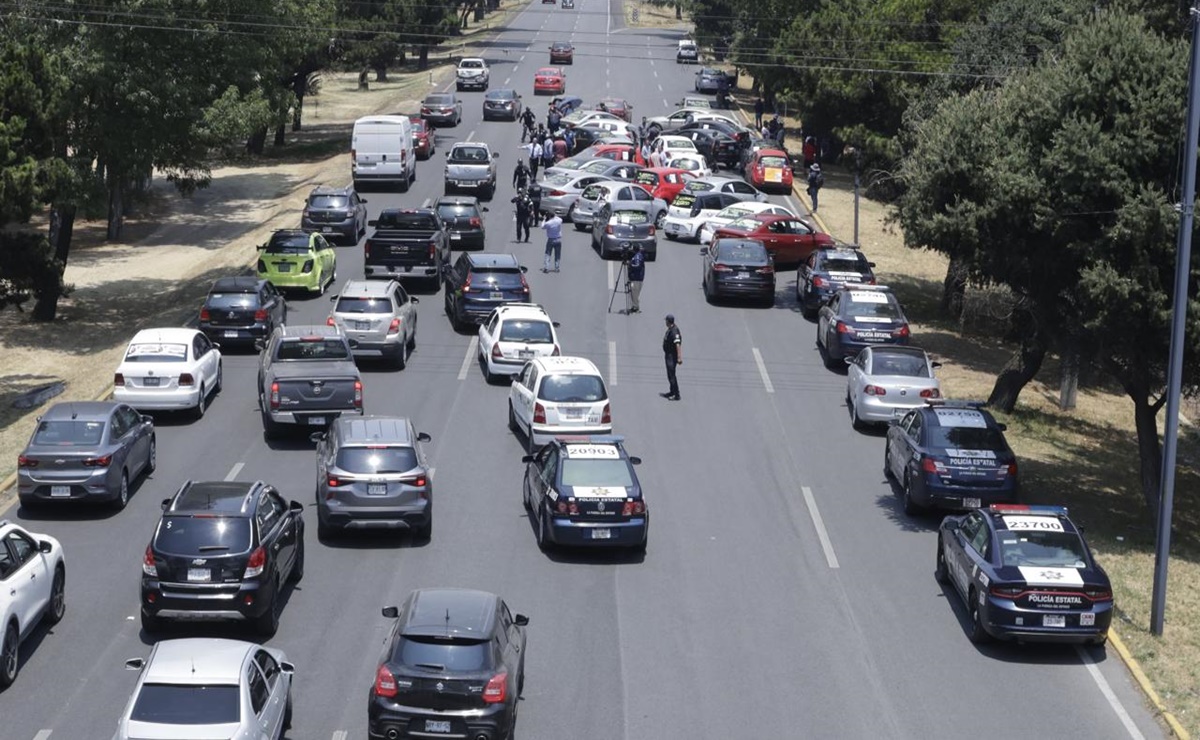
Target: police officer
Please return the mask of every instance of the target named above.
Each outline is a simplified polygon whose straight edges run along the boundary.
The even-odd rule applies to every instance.
[[[519,193],[527,187],[529,178],[531,173],[525,162],[518,160],[513,176],[513,186]]]
[[[640,294],[645,274],[645,257],[643,244],[637,243],[633,254],[627,262],[627,273],[628,277],[631,303],[628,313],[640,313]]]
[[[525,142],[527,138],[532,139],[535,133],[536,114],[529,108],[525,108],[522,114],[523,127],[522,134],[522,142]]]
[[[676,375],[676,367],[682,364],[681,335],[679,328],[675,324],[675,320],[673,314],[667,314],[665,318],[666,328],[663,340],[663,347],[667,376],[670,386],[668,392],[661,394],[665,399],[679,401],[680,395]]]
[[[540,225],[543,215],[541,210],[542,188],[537,183],[532,183],[527,190],[527,193],[531,203],[531,222],[535,225]]]
[[[819,191],[823,186],[825,181],[824,176],[819,163],[813,163],[809,168],[807,176],[807,191],[810,197],[812,204],[812,211],[815,213],[818,209],[818,197]]]
[[[530,236],[530,224],[532,217],[532,212],[533,204],[527,194],[522,190],[518,190],[517,195],[512,200],[516,208],[516,241],[521,242],[529,242]],[[525,235],[522,240],[522,233]]]

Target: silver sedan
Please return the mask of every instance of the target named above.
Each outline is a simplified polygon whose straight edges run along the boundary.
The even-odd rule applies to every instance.
[[[574,173],[552,175],[546,178],[539,183],[542,189],[541,210],[545,212],[550,212],[565,219],[583,191],[589,186],[598,182],[609,181],[607,177],[599,175]]]
[[[892,419],[897,410],[905,411],[925,405],[927,400],[941,398],[940,382],[932,372],[942,364],[931,360],[926,352],[918,347],[904,346],[865,347],[856,357],[845,359],[848,366],[847,383],[847,405],[854,428],[859,429],[869,424],[883,424]]]

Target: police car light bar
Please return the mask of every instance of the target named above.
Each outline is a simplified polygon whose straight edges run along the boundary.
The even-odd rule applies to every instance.
[[[1054,505],[1030,505],[1008,504],[993,504],[988,507],[991,512],[998,513],[1013,513],[1046,514],[1065,516],[1069,515],[1067,507]]]
[[[934,407],[961,408],[968,408],[981,409],[987,406],[987,401],[973,401],[959,400],[926,398],[925,402],[927,406]]]

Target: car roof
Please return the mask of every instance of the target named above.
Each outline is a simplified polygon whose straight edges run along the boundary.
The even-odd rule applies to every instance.
[[[131,340],[129,344],[148,343],[189,343],[198,332],[194,329],[179,327],[165,327],[161,328],[144,329],[137,332]]]
[[[358,444],[385,444],[411,446],[415,443],[409,433],[409,420],[405,417],[371,416],[342,416],[336,420],[333,430],[341,443],[353,445]]]
[[[256,292],[265,281],[253,276],[237,276],[233,277],[224,277],[216,279],[212,284],[209,291],[211,293],[249,293]]]
[[[484,252],[480,253],[467,253],[466,256],[472,267],[488,267],[519,268],[520,262],[514,254],[510,253],[495,253]]]
[[[347,281],[339,293],[339,297],[387,297],[393,289],[394,280],[375,280],[356,279]]]
[[[459,636],[486,639],[494,630],[498,596],[479,590],[453,588],[429,588],[414,591],[408,598],[400,631],[403,635]]]
[[[540,304],[522,303],[510,303],[499,306],[493,310],[497,314],[502,318],[536,318],[549,320],[548,314]]]
[[[949,404],[932,404],[919,409],[927,421],[934,422],[939,426],[951,428],[956,427],[973,427],[980,428],[981,421],[984,426],[995,427],[996,422],[990,413],[977,405]]]
[[[572,43],[568,41],[556,41],[552,42],[552,46],[559,47],[573,47]]]
[[[815,252],[819,259],[854,259],[860,261],[866,261],[866,257],[860,250],[839,245],[838,246],[819,249]]]
[[[893,345],[876,345],[865,348],[875,355],[902,355],[915,357],[921,359],[925,359],[927,355],[921,347]]]
[[[44,412],[40,417],[40,421],[59,420],[106,421],[114,408],[120,404],[107,401],[72,401],[55,404]]]
[[[460,60],[460,65],[465,62],[478,62],[485,63],[484,59],[477,57],[465,57]]]
[[[773,156],[787,158],[789,155],[784,151],[780,149],[767,147],[759,149],[754,153],[756,157],[761,158],[769,156]]]
[[[278,327],[281,333],[281,338],[287,339],[317,336],[315,337],[333,338],[342,336],[341,328],[335,326],[323,325],[282,325]]]
[[[1010,505],[994,505],[978,509],[985,517],[991,521],[995,529],[999,531],[1027,531],[1032,528],[1028,526],[1020,526],[1021,520],[1045,518],[1053,519],[1061,524],[1065,532],[1076,534],[1081,534],[1069,517],[1068,508],[1061,506],[1008,504]]]
[[[599,370],[593,362],[586,358],[574,356],[552,356],[548,357],[539,357],[532,360],[544,372],[563,374],[600,375]]]
[[[340,186],[318,185],[310,192],[310,196],[321,195],[348,195],[354,191],[353,186]]]
[[[301,229],[278,229],[273,231],[271,238],[273,239],[277,237],[302,236],[309,237],[313,232]]]
[[[189,480],[184,483],[171,501],[169,506],[165,511],[171,514],[184,514],[192,512],[217,512],[223,515],[247,515],[246,505],[252,494],[263,486],[261,482],[231,481],[195,481]]]
[[[252,643],[235,640],[215,638],[181,638],[161,641],[157,643],[143,675],[143,683],[190,684],[239,684],[246,655],[259,646]]]

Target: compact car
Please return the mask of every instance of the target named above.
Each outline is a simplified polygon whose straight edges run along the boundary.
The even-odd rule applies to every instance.
[[[486,381],[490,383],[499,377],[507,378],[518,373],[528,361],[535,357],[560,355],[561,351],[555,324],[542,306],[535,304],[511,303],[496,308],[488,319],[480,325],[478,334],[479,362]]]
[[[592,232],[592,246],[602,260],[628,260],[633,254],[637,246],[642,245],[646,262],[657,261],[656,228],[654,224],[656,207],[650,203],[641,202],[627,203],[604,204],[597,215]]]
[[[793,185],[793,176],[788,153],[780,149],[765,148],[755,151],[743,169],[746,180],[759,190],[781,194],[791,194]]]
[[[534,72],[534,94],[564,94],[566,87],[566,74],[560,67],[543,67]]]
[[[520,118],[523,112],[523,104],[521,96],[512,88],[491,89],[485,94],[482,104],[482,119],[486,121],[494,119],[502,119],[516,121]]]
[[[900,412],[923,406],[928,399],[942,398],[940,382],[933,372],[942,365],[932,360],[922,348],[908,346],[882,345],[864,348],[853,358],[847,358],[847,406],[854,428],[858,429],[870,424],[887,424]]]
[[[298,289],[321,295],[336,278],[336,253],[321,234],[299,230],[278,230],[273,233],[268,242],[258,247],[257,278],[268,281],[278,289]]]
[[[777,264],[795,267],[805,262],[814,251],[834,246],[834,239],[828,234],[817,230],[812,224],[794,216],[768,213],[761,213],[741,218],[717,229],[715,238],[730,237],[760,241],[771,253]]]
[[[702,283],[706,300],[711,303],[721,298],[753,298],[768,306],[774,305],[776,284],[774,263],[771,255],[761,242],[748,239],[719,237],[709,245],[699,248],[703,261],[703,272]]]
[[[197,417],[202,417],[212,396],[220,391],[223,380],[222,356],[218,345],[214,345],[203,332],[195,329],[168,327],[141,330],[131,340],[114,375],[113,399],[142,411],[161,410],[192,410]]]
[[[873,271],[874,263],[869,261],[861,252],[853,248],[824,248],[813,251],[798,269],[796,285],[796,298],[805,317],[810,319],[815,317],[819,308],[842,286],[861,284],[873,285],[877,283]]]
[[[21,665],[20,648],[23,641],[35,635],[35,629],[40,623],[50,627],[60,622],[65,613],[65,557],[60,541],[48,535],[34,533],[6,519],[0,521],[0,689],[6,688],[16,681]]]
[[[457,126],[462,121],[462,103],[455,93],[433,93],[426,96],[421,103],[420,117],[432,126]]]
[[[257,341],[271,335],[276,327],[287,322],[287,304],[283,295],[269,281],[250,276],[219,278],[213,282],[199,312],[198,328],[214,343],[219,343],[224,350],[236,346],[252,346]]]
[[[573,64],[573,58],[574,46],[570,42],[562,41],[552,43],[549,49],[549,61],[551,65],[566,64]]]
[[[365,235],[367,224],[367,200],[360,198],[352,185],[337,187],[321,185],[312,190],[306,200],[301,219],[300,230],[320,232],[329,241],[336,239],[345,244],[355,245],[361,236]],[[414,125],[414,145],[418,142]]]
[[[399,369],[405,369],[409,355],[416,345],[418,313],[416,309],[419,299],[410,295],[397,280],[351,280],[346,283],[338,294],[331,298],[334,306],[327,320],[327,325],[339,327],[348,340],[354,357],[389,359]]]
[[[412,124],[414,153],[419,159],[427,160],[431,158],[436,150],[436,136],[428,121],[420,117],[411,117]]]
[[[860,285],[843,287],[819,310],[817,320],[817,347],[826,366],[832,368],[841,366],[846,358],[855,356],[865,347],[889,344],[894,345],[908,345],[911,335],[909,324],[897,298],[887,286],[873,286]]]
[[[527,269],[513,254],[483,252],[479,253],[461,253],[453,265],[445,266],[444,274],[445,288],[444,295],[445,311],[455,329],[460,329],[469,324],[477,324],[487,319],[496,307],[509,303],[531,303],[531,291],[525,276]]]
[[[509,427],[513,431],[524,435],[527,451],[532,452],[559,435],[574,435],[609,434],[612,430],[611,407],[605,381],[595,364],[583,357],[558,356],[533,358],[512,381],[509,396]]]

